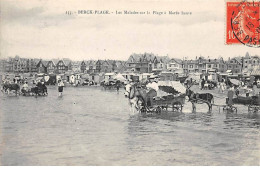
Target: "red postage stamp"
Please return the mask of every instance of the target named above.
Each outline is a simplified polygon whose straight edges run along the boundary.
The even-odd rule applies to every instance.
[[[239,1],[226,1],[226,44],[230,45],[233,44],[241,44],[246,45],[252,47],[260,47],[260,15],[259,11],[260,5],[260,0],[252,1],[245,0],[241,0]]]

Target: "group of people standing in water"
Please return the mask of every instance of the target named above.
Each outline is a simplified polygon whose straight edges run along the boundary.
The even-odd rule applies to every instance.
[[[10,85],[15,84],[21,87],[18,88],[20,88],[20,92],[23,94],[29,93],[32,89],[37,88],[35,89],[42,88],[47,88],[44,82],[45,81],[39,80],[33,83],[35,85],[30,86],[28,80],[28,79],[24,78],[26,79],[16,79],[10,80],[10,78],[7,78],[2,80],[2,86],[6,85]],[[62,80],[60,79],[58,79],[58,96],[62,96],[64,86],[65,86]]]

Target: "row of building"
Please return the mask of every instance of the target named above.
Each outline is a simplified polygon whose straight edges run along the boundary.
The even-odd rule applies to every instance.
[[[1,60],[0,71],[4,72],[21,73],[35,72],[36,73],[52,73],[57,74],[64,73],[70,71],[77,73],[91,73],[126,72],[147,73],[156,72],[167,71],[186,74],[191,73],[199,73],[218,72],[223,73],[230,72],[228,73],[238,74],[249,73],[256,69],[259,70],[260,68],[260,57],[256,55],[251,57],[248,52],[244,56],[236,57],[226,60],[221,57],[214,59],[208,57],[204,57],[200,56],[193,60],[183,59],[170,58],[169,56],[158,56],[151,53],[145,53],[143,54],[131,54],[127,61],[111,60],[94,60],[72,61],[69,59],[55,59],[47,61],[40,59],[30,59],[22,58],[18,56],[11,58]]]
[[[46,60],[38,59],[32,59],[22,58],[18,56],[16,56],[13,58],[11,57],[7,59],[1,60],[1,65],[0,69],[2,72],[17,73],[50,73],[59,74],[64,73],[68,71],[71,71],[77,73],[99,73],[103,72],[105,73],[110,72],[114,72],[116,71],[121,72],[126,62],[122,61],[112,60],[103,60],[73,61],[69,59],[55,59],[47,61]]]

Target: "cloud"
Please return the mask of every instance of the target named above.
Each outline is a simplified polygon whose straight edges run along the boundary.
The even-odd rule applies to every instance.
[[[18,25],[16,24],[34,26],[36,27],[43,28],[50,26],[56,26],[61,23],[71,19],[74,19],[74,16],[68,17],[63,14],[59,13],[49,12],[49,8],[40,1],[35,2],[39,2],[34,5],[30,5],[26,7],[23,3],[24,1],[18,2],[20,1],[2,1],[1,4],[1,16],[2,24],[5,25]]]

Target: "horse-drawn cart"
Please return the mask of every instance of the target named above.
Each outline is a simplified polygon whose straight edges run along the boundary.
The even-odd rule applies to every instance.
[[[226,103],[227,105],[222,109],[227,110],[233,110],[237,111],[237,108],[234,106],[232,105],[237,104],[244,105],[248,107],[248,112],[258,112],[260,109],[260,96],[253,96],[249,97],[239,96],[235,97],[237,98],[232,98],[232,101],[229,101],[229,98],[226,98]]]
[[[155,85],[158,85],[157,91],[155,86],[155,89],[148,86],[147,88],[143,88],[134,86],[133,87],[130,93],[129,98],[132,99],[135,97],[137,98],[136,105],[137,110],[143,113],[153,113],[153,112],[157,113],[161,113],[162,109],[168,111],[168,108],[171,108],[173,112],[174,111],[182,111],[183,106],[185,102],[185,88],[180,86],[179,82],[174,82],[167,84],[165,83],[167,82],[159,82],[159,83]],[[180,89],[182,90],[177,90]]]
[[[185,95],[183,94],[179,96],[175,96],[171,95],[165,97],[161,97],[147,98],[146,102],[141,101],[141,107],[140,107],[141,112],[152,112],[161,113],[162,110],[164,110],[168,111],[168,108],[171,108],[173,112],[174,111],[182,111],[183,106],[185,102]],[[140,105],[139,101],[138,104]]]
[[[102,85],[104,89],[107,90],[107,89],[110,90],[117,89],[118,91],[121,86],[121,82],[119,81],[109,80],[111,81],[105,82],[101,82],[101,87]]]

